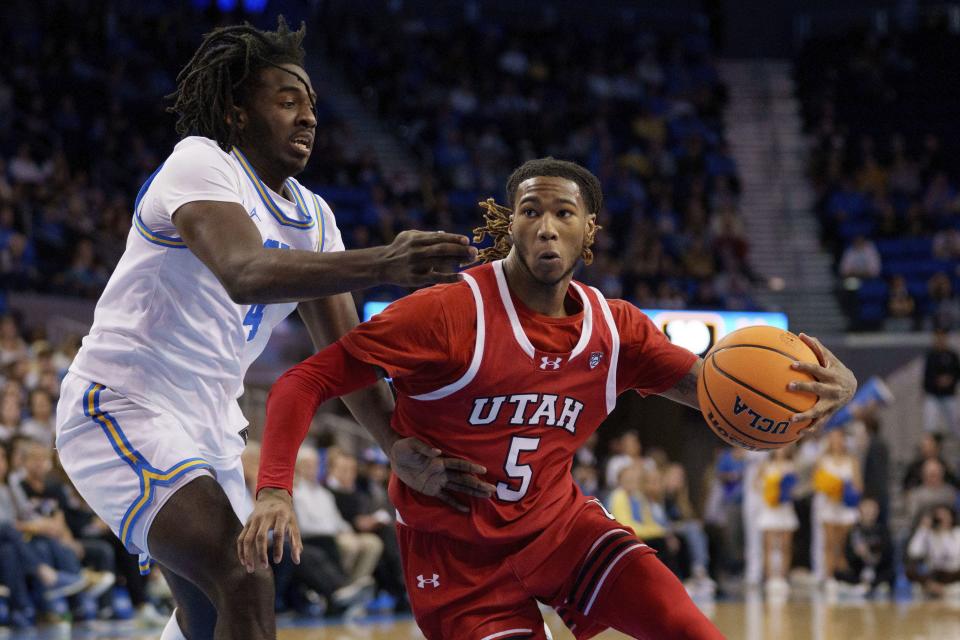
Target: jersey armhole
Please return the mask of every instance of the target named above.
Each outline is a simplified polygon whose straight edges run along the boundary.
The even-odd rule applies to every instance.
[[[485,341],[485,317],[482,297],[477,282],[470,274],[462,273],[463,278],[470,288],[474,299],[476,310],[476,334],[474,352],[471,362],[466,372],[457,380],[434,391],[409,397],[414,400],[427,401],[445,398],[467,386],[475,377],[479,370],[483,356]],[[446,325],[445,315],[443,321]]]
[[[601,292],[595,287],[589,287],[597,297],[602,314],[609,328],[611,339],[611,356],[608,368],[608,374],[606,384],[606,405],[608,416],[616,406],[617,395],[617,371],[619,362],[620,340],[619,332],[608,303]]]

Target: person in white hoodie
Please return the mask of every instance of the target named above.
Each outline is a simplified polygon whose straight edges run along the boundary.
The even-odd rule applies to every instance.
[[[960,526],[957,526],[955,513],[951,507],[945,505],[936,507],[922,517],[921,521],[909,542],[907,550],[907,575],[912,581],[920,583],[928,595],[936,597],[947,595],[960,598]]]

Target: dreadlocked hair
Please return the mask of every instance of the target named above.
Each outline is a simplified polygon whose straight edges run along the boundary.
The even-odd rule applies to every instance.
[[[512,246],[509,229],[517,189],[522,182],[535,177],[559,177],[567,179],[577,184],[590,214],[597,215],[602,207],[602,191],[599,181],[590,171],[576,163],[547,157],[528,161],[515,170],[508,179],[506,185],[507,206],[497,204],[492,197],[478,204],[484,211],[484,225],[473,229],[473,241],[479,243],[489,236],[493,241],[493,245],[480,250],[478,256],[484,263],[506,258]],[[591,234],[586,238],[581,256],[585,264],[591,264],[594,256],[591,248],[597,232],[603,228],[596,224]]]
[[[180,136],[198,135],[214,139],[225,152],[239,142],[239,132],[231,115],[234,107],[244,102],[255,72],[267,66],[279,67],[283,64],[303,65],[305,53],[301,45],[307,30],[303,22],[297,31],[291,31],[281,14],[276,31],[261,31],[248,23],[217,28],[205,35],[197,51],[177,76],[177,89],[165,98],[174,102],[166,111],[177,115],[176,130]]]

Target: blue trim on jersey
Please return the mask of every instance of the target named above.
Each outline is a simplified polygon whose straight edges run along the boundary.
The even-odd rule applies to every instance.
[[[146,240],[151,243],[167,248],[186,249],[187,245],[180,237],[167,236],[151,231],[142,220],[138,211],[134,216],[133,220],[134,226],[140,235]]]
[[[285,183],[295,200],[297,209],[303,220],[299,220],[286,216],[270,196],[268,188],[261,181],[245,156],[237,147],[233,147],[232,152],[246,175],[257,192],[261,200],[267,209],[280,225],[301,229],[312,229],[316,223],[300,197],[292,180],[288,179]]]
[[[139,495],[128,508],[119,525],[119,538],[129,547],[135,526],[146,507],[153,503],[155,495],[153,488],[157,486],[169,486],[185,474],[195,469],[213,469],[212,465],[202,458],[190,458],[180,461],[166,470],[160,470],[148,463],[145,457],[131,445],[115,418],[100,408],[100,394],[107,387],[94,381],[87,389],[84,395],[83,406],[84,414],[100,426],[118,456],[128,464],[138,476],[140,489]]]
[[[148,178],[141,187],[135,200],[133,222],[134,226],[141,236],[149,242],[167,248],[187,248],[185,243],[181,238],[173,236],[168,236],[153,232],[149,228],[144,222],[140,214],[140,204],[150,186],[155,178],[166,163],[162,163]]]
[[[323,209],[317,196],[313,193],[311,193],[312,197],[313,197],[316,209],[316,214],[320,220],[320,241],[319,252],[323,252],[325,240],[325,217]]]

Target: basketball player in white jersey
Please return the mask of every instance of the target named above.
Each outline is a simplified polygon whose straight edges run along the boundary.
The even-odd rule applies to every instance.
[[[359,322],[349,291],[385,282],[408,285],[455,281],[448,266],[474,260],[475,252],[464,237],[441,233],[403,232],[390,246],[345,252],[332,212],[323,200],[292,178],[306,167],[314,138],[316,97],[303,66],[303,28],[293,33],[281,18],[276,32],[262,32],[248,25],[221,28],[209,33],[179,78],[173,107],[183,139],[138,193],[126,249],[97,306],[93,326],[64,380],[57,413],[57,448],[64,468],[84,498],[148,569],[150,557],[158,561],[179,605],[161,638],[256,640],[275,638],[273,580],[268,566],[248,573],[240,563],[233,543],[250,511],[240,460],[246,424],[237,402],[248,365],[262,352],[274,327],[297,307],[318,348],[335,340]],[[440,452],[412,439],[400,440],[388,427],[393,401],[386,385],[346,398],[348,406],[390,456],[396,474],[413,488],[456,504],[448,490],[486,496],[491,488],[472,476],[484,470],[465,461],[438,457]]]

